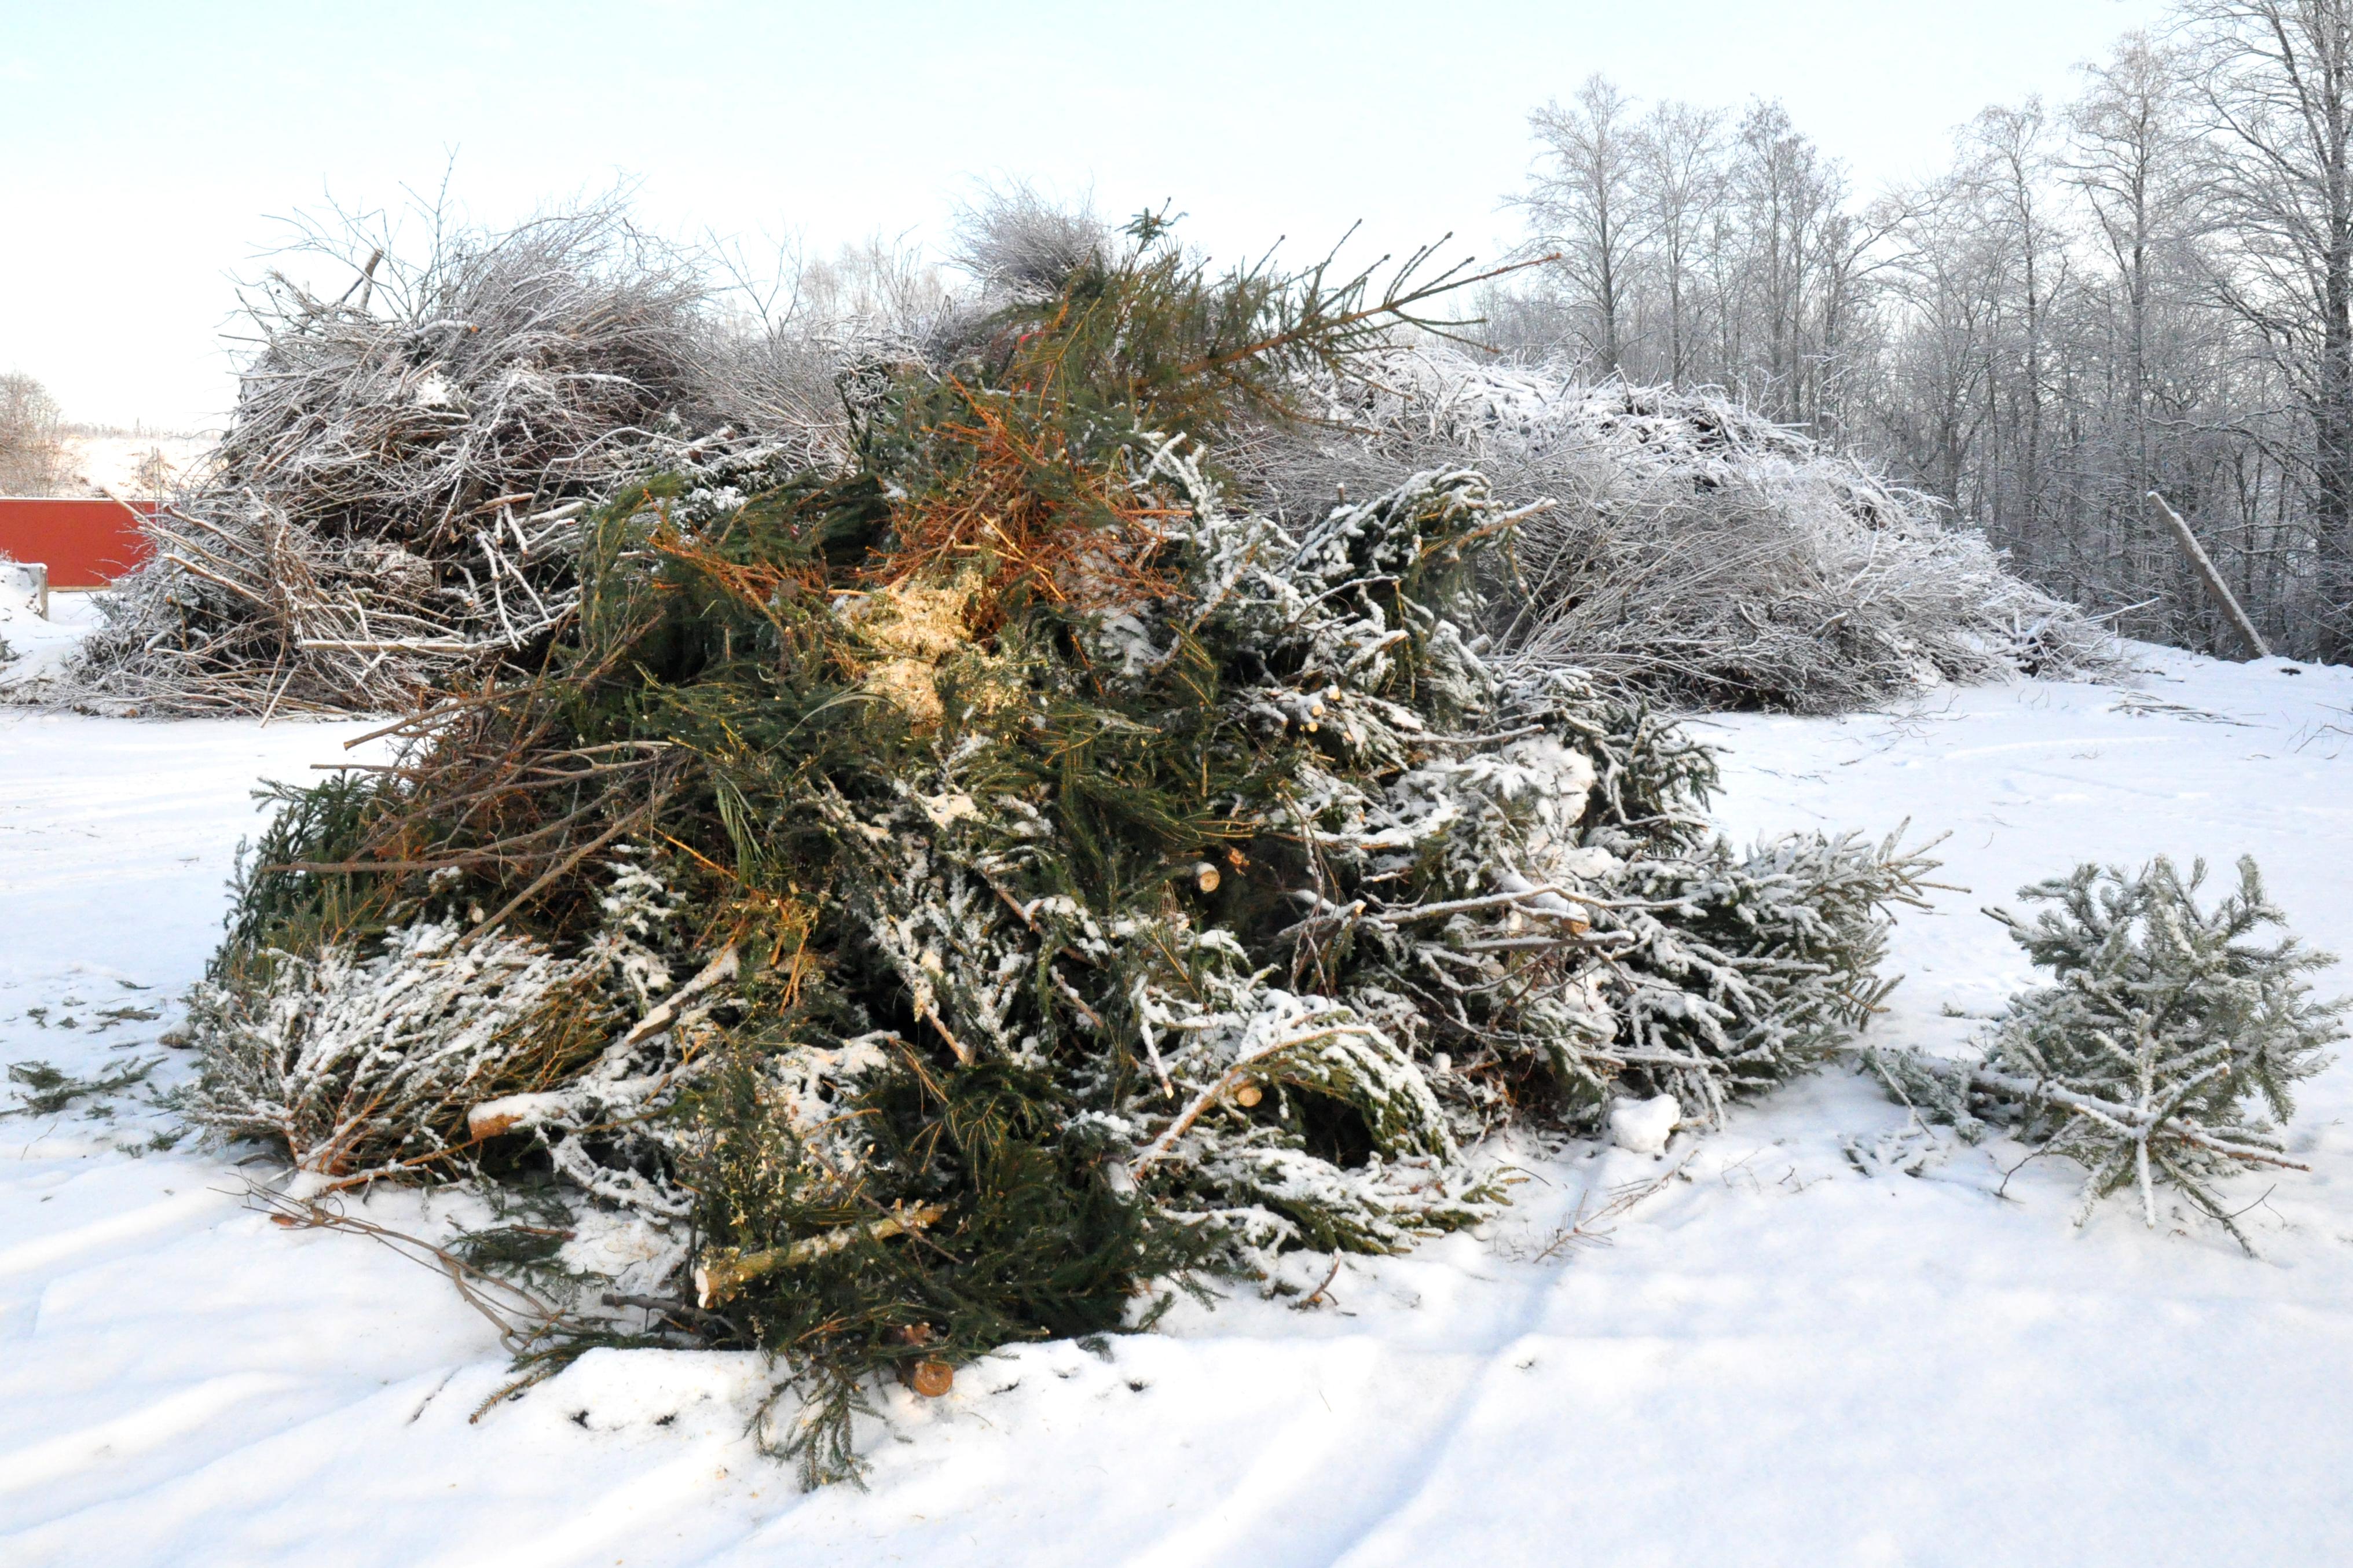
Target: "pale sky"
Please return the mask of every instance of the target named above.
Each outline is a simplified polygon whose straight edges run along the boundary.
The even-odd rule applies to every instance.
[[[2070,93],[2075,67],[2165,13],[2159,0],[1692,0],[1641,4],[1476,0],[1422,5],[1223,0],[1148,5],[1025,3],[413,0],[379,4],[0,0],[0,188],[10,221],[0,251],[0,366],[37,375],[77,420],[190,426],[217,423],[234,391],[220,331],[285,214],[332,195],[348,205],[398,205],[406,186],[431,188],[454,152],[456,192],[473,218],[499,222],[561,195],[630,178],[650,225],[681,237],[797,235],[820,249],[877,233],[927,239],[976,178],[1019,174],[1067,191],[1088,187],[1113,216],[1173,199],[1193,245],[1229,257],[1291,237],[1287,255],[1321,248],[1360,218],[1373,244],[1399,248],[1453,231],[1450,252],[1494,257],[1516,232],[1499,202],[1528,168],[1527,110],[1601,70],[1634,94],[1731,105],[1776,97],[1865,192],[1934,170],[1956,126],[1989,102]]]

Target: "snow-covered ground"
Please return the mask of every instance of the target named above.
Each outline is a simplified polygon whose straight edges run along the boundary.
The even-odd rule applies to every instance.
[[[22,579],[4,568],[14,563],[0,556],[0,693],[13,686],[29,689],[60,668],[82,638],[99,621],[100,606],[90,593],[50,590],[46,616],[38,614],[35,597],[22,588]]]
[[[1743,1111],[1727,1131],[1655,1159],[1618,1150],[1533,1152],[1510,1218],[1392,1260],[1347,1259],[1312,1308],[1246,1296],[1093,1352],[1068,1342],[1018,1348],[963,1371],[946,1399],[887,1396],[871,1488],[805,1494],[744,1435],[764,1380],[751,1358],[609,1352],[469,1421],[506,1376],[491,1331],[438,1277],[359,1237],[279,1229],[240,1199],[243,1173],[214,1153],[150,1148],[172,1123],[137,1102],[0,1121],[0,1560],[22,1565],[710,1563],[1544,1564],[2337,1564],[2353,1552],[2353,1061],[2308,1084],[2294,1144],[2313,1169],[2238,1185],[2257,1261],[2205,1223],[2150,1233],[2122,1202],[2072,1230],[2073,1173],[2014,1150],[1907,1144],[1902,1113],[1859,1076],[1831,1071]],[[1725,721],[1726,819],[1739,835],[1816,826],[1947,833],[1945,879],[1968,886],[1901,925],[1894,965],[1909,975],[1877,1029],[1891,1041],[1956,1042],[2029,974],[1982,905],[2083,858],[2257,855],[2300,931],[2353,953],[2353,670],[2222,665],[2151,649],[2129,689],[2040,683],[1947,693],[1889,715]],[[43,1061],[82,1077],[161,1054],[160,1085],[187,1069],[154,1039],[216,938],[233,845],[254,826],[248,785],[332,758],[357,726],[107,721],[0,710],[0,1062]],[[439,1224],[448,1205],[397,1193],[366,1212],[402,1229]],[[1566,1237],[1576,1215],[1648,1187],[1594,1239]],[[1297,1260],[1311,1289],[1329,1260]]]

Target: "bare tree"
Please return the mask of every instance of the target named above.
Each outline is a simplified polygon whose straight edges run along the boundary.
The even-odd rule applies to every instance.
[[[1567,107],[1553,100],[1529,116],[1538,142],[1537,167],[1525,192],[1513,200],[1526,211],[1536,247],[1560,253],[1559,268],[1591,316],[1587,346],[1599,374],[1608,377],[1624,370],[1637,251],[1648,237],[1641,228],[1638,183],[1643,156],[1631,100],[1605,77],[1588,77]]]
[[[2180,563],[2153,528],[2144,497],[2160,489],[2194,514],[2201,510],[2211,476],[2229,474],[2237,491],[2266,465],[2200,466],[2192,456],[2200,425],[2218,416],[2228,425],[2227,370],[2200,363],[2199,349],[2212,337],[2195,232],[2207,206],[2201,178],[2202,153],[2187,113],[2191,92],[2188,61],[2179,48],[2137,31],[2121,38],[2105,61],[2084,68],[2084,89],[2067,112],[2069,141],[2061,175],[2080,204],[2095,268],[2083,300],[2089,349],[2103,355],[2109,368],[2104,397],[2079,412],[2095,446],[2079,462],[2087,493],[2074,529],[2085,550],[2104,555],[2114,597],[2127,600],[2167,578],[2177,580],[2173,598],[2179,604]],[[2238,552],[2242,569],[2253,566],[2253,552]]]
[[[2182,244],[2193,151],[2181,114],[2184,81],[2180,58],[2142,32],[2122,38],[2107,61],[2086,68],[2086,90],[2069,113],[2072,140],[2064,176],[2084,197],[2105,257],[2120,281],[2125,317],[2124,374],[2132,443],[2126,489],[2143,494],[2155,484],[2150,428],[2151,323],[2155,289],[2167,258],[2162,252]]]
[[[2353,657],[2353,0],[2193,0],[2185,12],[2197,25],[2203,107],[2210,117],[2218,242],[2230,253],[2218,280],[2222,298],[2274,349],[2310,424],[2308,497],[2320,656],[2340,661]]]
[[[54,494],[69,479],[59,406],[36,379],[20,373],[0,374],[0,494],[36,497]]]
[[[1843,170],[1797,131],[1780,103],[1753,104],[1737,131],[1729,192],[1745,242],[1741,297],[1755,323],[1756,348],[1749,352],[1754,378],[1744,377],[1750,396],[1776,416],[1810,424],[1820,419],[1849,317],[1858,301],[1854,288],[1869,237],[1848,208]]]
[[[1658,369],[1668,382],[1681,384],[1690,380],[1701,342],[1697,315],[1701,266],[1713,211],[1724,198],[1725,178],[1722,163],[1721,111],[1672,100],[1655,105],[1641,125],[1636,145],[1634,180],[1643,228],[1651,236],[1659,283],[1663,292],[1667,336],[1665,355]]]
[[[2055,300],[2067,282],[2069,237],[2054,215],[2053,165],[2041,101],[2031,98],[2021,108],[1989,107],[1976,119],[1967,138],[1985,228],[1993,241],[1997,293],[2001,308],[2000,374],[1989,379],[1989,388],[2005,405],[1996,424],[2017,446],[2014,483],[1994,491],[1992,523],[1998,533],[2042,548],[2047,507],[2046,424],[2050,402],[2051,321]]]
[[[1877,416],[1897,468],[1924,489],[1972,511],[1978,477],[1977,445],[1990,406],[1986,386],[1990,368],[1995,308],[1989,286],[1991,272],[1965,178],[1952,174],[1911,195],[1896,232],[1901,249],[1889,272],[1890,294],[1904,318],[1882,372]]]

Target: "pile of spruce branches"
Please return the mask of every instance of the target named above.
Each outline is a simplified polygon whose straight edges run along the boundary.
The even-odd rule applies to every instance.
[[[818,1478],[853,1470],[849,1420],[880,1373],[935,1391],[955,1364],[1012,1340],[1142,1327],[1176,1287],[1267,1272],[1284,1248],[1391,1250],[1493,1212],[1479,1141],[1518,1120],[1594,1130],[1615,1098],[1672,1095],[1693,1128],[1838,1049],[1877,1003],[1888,907],[1915,899],[1928,862],[1894,846],[1809,837],[1738,852],[1707,829],[1711,759],[1680,731],[1553,663],[1503,658],[1474,635],[1481,568],[1523,522],[1469,469],[1420,470],[1292,524],[1233,509],[1205,456],[1243,422],[1293,418],[1290,390],[1347,363],[1459,279],[1210,272],[1147,216],[1003,305],[944,366],[902,365],[855,401],[854,460],[808,468],[755,457],[649,478],[593,516],[578,546],[578,605],[537,674],[456,694],[414,722],[397,762],[293,793],[247,866],[233,928],[195,1007],[202,1119],[283,1150],[309,1192],[407,1175],[563,1189],[563,1267],[669,1342],[763,1348],[798,1396],[781,1439]]]

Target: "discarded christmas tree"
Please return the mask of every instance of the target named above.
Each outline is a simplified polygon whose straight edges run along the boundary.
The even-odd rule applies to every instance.
[[[2048,905],[2031,924],[2006,911],[1991,911],[2053,982],[2019,995],[1988,1036],[1980,1064],[1945,1062],[1913,1055],[1882,1058],[1899,1093],[1976,1138],[1990,1121],[2009,1124],[2022,1142],[2075,1160],[2089,1171],[2075,1221],[2081,1225],[2102,1197],[2129,1188],[2137,1193],[2147,1225],[2158,1226],[2158,1187],[2174,1187],[2253,1252],[2216,1188],[2218,1181],[2253,1167],[2306,1168],[2288,1158],[2279,1127],[2293,1114],[2292,1085],[2323,1068],[2348,1004],[2316,1002],[2303,977],[2335,962],[2285,935],[2268,944],[2252,939],[2264,927],[2284,925],[2251,858],[2239,861],[2239,888],[2205,910],[2195,898],[2206,872],[2199,861],[2187,879],[2162,856],[2135,874],[2086,863],[2069,875],[2021,889],[2021,899]]]
[[[786,1442],[818,1478],[849,1469],[849,1418],[869,1373],[893,1368],[933,1388],[954,1364],[1013,1339],[1139,1326],[1171,1285],[1266,1269],[1286,1247],[1387,1250],[1488,1213],[1498,1198],[1471,1151],[1490,1130],[1524,1116],[1592,1128],[1613,1093],[1674,1092],[1692,1121],[1823,1059],[1870,1011],[1888,904],[1914,899],[1926,862],[1893,847],[1811,837],[1736,855],[1707,835],[1708,756],[1670,726],[1599,697],[1569,671],[1492,658],[1472,636],[1475,568],[1516,526],[1472,472],[1419,472],[1294,530],[1229,508],[1203,447],[1240,416],[1283,418],[1303,371],[1341,368],[1443,286],[1207,271],[1141,218],[1121,249],[1087,248],[934,361],[876,365],[844,388],[859,423],[855,465],[799,472],[743,464],[657,479],[603,511],[583,542],[579,608],[539,679],[453,698],[394,767],[300,796],[262,846],[198,1015],[207,1060],[199,1111],[226,1131],[281,1135],[317,1183],[553,1170],[574,1185],[576,1210],[628,1215],[674,1331],[774,1352],[806,1400]],[[401,1072],[420,1037],[322,1018],[367,998],[416,994],[476,1027],[481,1071]],[[408,1123],[346,1135],[304,1100],[404,1106]],[[500,1006],[454,994],[530,984]]]

